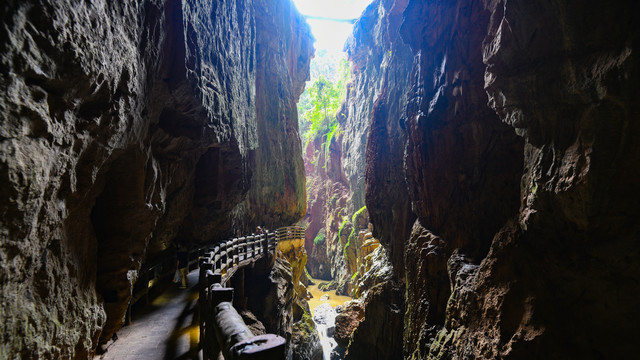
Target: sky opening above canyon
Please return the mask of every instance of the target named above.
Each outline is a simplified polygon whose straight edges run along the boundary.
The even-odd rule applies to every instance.
[[[373,0],[292,0],[297,8],[303,15],[326,18],[350,20],[358,18],[364,10]],[[316,40],[314,44],[316,50],[326,50],[332,52],[342,52],[345,43],[353,28],[353,24],[345,22],[332,21],[328,20],[310,19],[308,17],[307,21],[311,28],[312,33]]]

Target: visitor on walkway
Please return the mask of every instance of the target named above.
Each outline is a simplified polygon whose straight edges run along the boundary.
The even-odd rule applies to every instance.
[[[181,284],[180,288],[187,288],[188,262],[188,253],[182,248],[178,247],[177,258],[177,267],[180,273],[181,280]]]

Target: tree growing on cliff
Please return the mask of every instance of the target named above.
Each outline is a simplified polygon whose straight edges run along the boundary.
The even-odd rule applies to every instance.
[[[298,104],[300,119],[300,129],[306,142],[326,135],[335,133],[337,126],[336,113],[340,107],[346,96],[346,88],[349,81],[351,72],[349,62],[345,59],[341,59],[337,67],[337,71],[338,75],[330,74],[338,80],[335,82],[331,81],[328,76],[321,74],[303,94]]]

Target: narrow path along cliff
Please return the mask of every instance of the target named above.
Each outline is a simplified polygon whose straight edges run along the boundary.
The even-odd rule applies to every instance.
[[[132,317],[132,323],[122,328],[117,334],[117,340],[107,346],[107,352],[102,355],[98,355],[93,359],[108,360],[142,360],[202,359],[199,344],[199,327],[197,302],[198,298],[198,269],[188,273],[188,288],[180,289],[176,283],[169,287],[148,305],[142,305],[134,313]]]

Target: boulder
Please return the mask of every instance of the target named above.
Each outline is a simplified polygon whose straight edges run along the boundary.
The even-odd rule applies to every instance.
[[[345,348],[348,346],[352,334],[359,324],[364,318],[364,307],[361,301],[350,301],[344,304],[341,308],[341,310],[335,319],[335,333],[334,338],[339,346]]]

